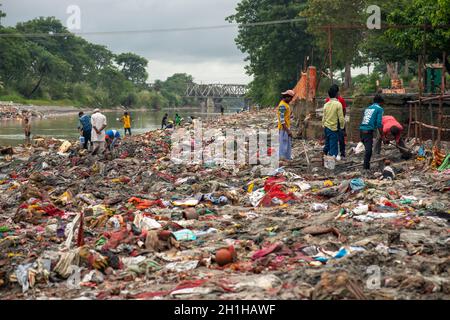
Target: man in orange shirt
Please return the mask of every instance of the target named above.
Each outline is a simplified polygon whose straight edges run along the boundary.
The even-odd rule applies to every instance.
[[[391,141],[395,140],[397,146],[406,149],[405,143],[401,135],[404,129],[402,125],[392,116],[382,116],[382,136],[378,138],[378,139],[375,145],[375,153],[380,155],[382,142],[387,144]],[[402,158],[406,159],[410,159],[410,154],[405,150],[400,149],[401,155],[402,153]]]

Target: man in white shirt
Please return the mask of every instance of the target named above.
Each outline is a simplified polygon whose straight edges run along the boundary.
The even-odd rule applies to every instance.
[[[92,155],[103,152],[105,144],[105,129],[107,125],[106,117],[101,113],[99,109],[95,109],[91,117],[92,131],[91,136],[91,140],[93,144],[93,150]]]

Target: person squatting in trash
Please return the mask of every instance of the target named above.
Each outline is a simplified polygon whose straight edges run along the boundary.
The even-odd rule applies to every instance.
[[[361,141],[364,145],[365,149],[364,163],[363,167],[366,171],[370,169],[370,163],[372,155],[373,147],[374,131],[378,130],[380,137],[383,136],[382,121],[384,110],[381,106],[384,102],[384,99],[378,93],[373,100],[373,104],[366,108],[363,115],[362,121],[360,125],[360,133]]]
[[[325,155],[329,155],[338,158],[338,149],[339,131],[345,129],[345,120],[344,116],[343,107],[341,103],[337,100],[338,90],[337,86],[331,86],[328,93],[330,99],[324,106],[323,114],[322,123],[324,129],[325,141],[325,145],[323,151]]]
[[[376,154],[381,154],[381,149],[382,143],[387,144],[390,142],[395,140],[397,146],[398,146],[403,159],[407,160],[411,158],[411,153],[407,151],[405,142],[401,135],[404,129],[402,125],[397,121],[395,117],[391,116],[382,116],[382,135],[377,139],[374,150]]]
[[[168,113],[166,113],[163,118],[162,120],[161,129],[165,129],[167,127]]]
[[[121,139],[121,136],[119,131],[115,130],[109,130],[107,131],[106,132],[105,138],[107,149],[110,151],[112,151],[117,142]]]
[[[84,114],[84,112],[79,112],[79,124],[78,129],[80,132],[81,136],[83,136],[84,140],[83,148],[87,150],[89,145],[90,144],[92,148],[91,134],[92,130],[91,117],[88,115]]]
[[[128,132],[131,137],[131,124],[132,120],[131,117],[128,112],[124,112],[124,114],[121,119],[121,120],[123,124],[124,132],[125,137],[127,133]]]
[[[341,126],[341,125],[338,121],[338,137],[339,153],[342,158],[345,158],[346,154],[345,150],[346,148],[345,139],[346,133],[345,126]],[[339,86],[333,83],[332,87],[336,89],[338,93],[337,96],[338,101],[341,103],[343,111],[344,117],[345,120],[347,105],[345,99],[341,97],[340,93],[339,92]],[[325,102],[329,102],[331,99],[328,97]]]
[[[282,99],[279,104],[277,108],[278,127],[279,133],[279,154],[280,160],[291,160],[292,140],[292,134],[290,130],[291,126],[291,111],[289,103],[290,103],[295,95],[295,93],[293,90],[289,90],[282,93]]]
[[[93,144],[93,149],[92,154],[95,155],[104,151],[105,143],[105,129],[107,126],[107,121],[105,116],[101,113],[99,109],[95,109],[91,117],[91,123],[92,127],[91,136],[91,140]]]
[[[176,113],[175,117],[174,121],[175,119],[175,126],[177,127],[181,125],[182,120],[181,116],[178,115],[178,113]]]

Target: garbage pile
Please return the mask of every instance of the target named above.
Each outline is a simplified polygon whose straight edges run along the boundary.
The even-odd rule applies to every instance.
[[[16,107],[10,104],[4,104],[0,103],[0,119],[4,120],[11,119],[18,119],[20,116],[20,110]]]
[[[450,260],[449,209],[450,169],[434,170],[428,161],[433,153],[403,163],[389,146],[383,156],[392,160],[390,167],[395,175],[383,180],[383,168],[375,170],[371,176],[363,176],[355,165],[362,162],[362,154],[353,152],[344,163],[337,163],[334,170],[325,169],[320,161],[321,147],[318,142],[294,140],[294,162],[263,176],[257,166],[224,167],[214,164],[175,164],[170,160],[171,140],[169,131],[160,130],[124,139],[114,159],[91,156],[75,142],[44,138],[36,139],[32,148],[16,147],[13,154],[0,157],[0,299],[336,299],[450,299]],[[273,112],[268,111],[224,117],[224,124],[212,121],[203,124],[210,128],[274,128]]]

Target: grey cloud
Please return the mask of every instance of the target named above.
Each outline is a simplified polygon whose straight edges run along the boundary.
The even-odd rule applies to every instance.
[[[54,16],[62,20],[64,25],[68,17],[66,10],[69,5],[77,5],[81,8],[82,19],[81,32],[102,32],[178,28],[217,25],[226,25],[225,17],[233,13],[239,0],[85,0],[0,0],[7,15],[6,24],[13,25],[18,22],[32,19],[39,16]],[[130,51],[138,53],[151,61],[149,69],[152,69],[152,61],[165,64],[186,65],[188,69],[195,73],[204,74],[204,70],[196,70],[196,66],[206,63],[210,63],[216,66],[221,65],[224,78],[247,79],[244,75],[244,56],[236,47],[234,40],[237,34],[237,28],[233,28],[205,30],[136,34],[128,34],[88,35],[84,36],[87,40],[97,43],[106,45],[113,51],[118,53]],[[227,74],[227,68],[236,71],[236,65],[242,66],[242,75]]]

